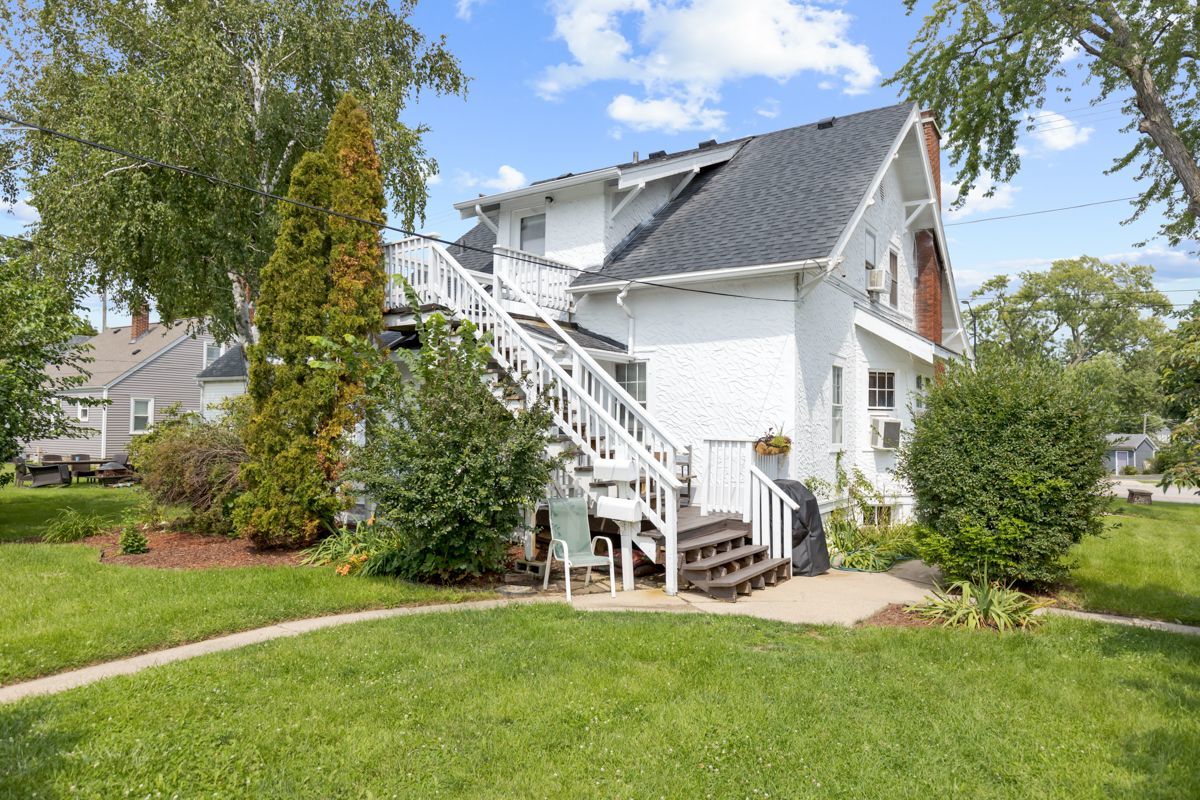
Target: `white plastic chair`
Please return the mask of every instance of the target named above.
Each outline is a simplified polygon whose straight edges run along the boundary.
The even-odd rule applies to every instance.
[[[610,593],[615,598],[615,565],[611,540],[604,536],[592,538],[588,524],[587,507],[585,498],[549,498],[551,540],[546,561],[543,589],[548,589],[551,568],[557,549],[563,566],[566,585],[566,597],[569,602],[572,598],[570,572],[571,568],[586,568],[585,587],[590,581],[592,567],[608,564],[610,578]],[[598,541],[606,542],[608,556],[599,555],[594,551]]]

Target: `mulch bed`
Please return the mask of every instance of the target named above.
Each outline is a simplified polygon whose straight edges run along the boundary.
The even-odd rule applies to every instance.
[[[148,553],[133,555],[120,554],[117,532],[112,532],[85,539],[83,543],[99,547],[101,562],[168,569],[198,569],[224,567],[269,566],[298,566],[301,556],[297,550],[256,550],[248,541],[217,536],[206,536],[183,532],[151,532],[146,534],[149,546]]]
[[[889,604],[870,617],[858,623],[859,626],[912,628],[934,627],[934,623],[906,612],[903,604]]]

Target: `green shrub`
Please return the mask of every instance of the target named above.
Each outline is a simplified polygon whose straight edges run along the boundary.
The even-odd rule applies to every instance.
[[[43,541],[50,543],[67,543],[76,542],[97,535],[103,531],[107,524],[101,515],[81,513],[71,508],[66,508],[54,517],[47,526],[43,534]]]
[[[232,506],[245,487],[238,474],[247,456],[243,437],[248,411],[248,401],[242,397],[227,402],[221,420],[211,421],[194,412],[180,412],[178,408],[168,409],[164,419],[149,433],[136,439],[130,446],[131,456],[142,477],[142,486],[155,506],[181,506],[185,513],[176,521],[179,526],[201,533],[233,535]]]
[[[522,509],[535,503],[544,493],[556,461],[547,456],[548,428],[553,419],[543,400],[514,414],[497,400],[483,380],[492,353],[470,322],[464,322],[453,332],[444,318],[436,314],[420,324],[422,346],[417,355],[403,353],[411,369],[412,380],[400,382],[397,369],[374,390],[382,413],[368,428],[367,442],[348,472],[377,503],[376,514],[386,546],[373,552],[361,570],[365,574],[396,574],[419,580],[458,581],[502,569],[512,532],[523,522]]]
[[[954,582],[947,590],[935,590],[933,597],[907,607],[906,610],[928,620],[940,621],[944,626],[966,627],[971,629],[994,628],[1002,632],[1016,628],[1034,627],[1041,622],[1034,612],[1050,604],[1007,586],[985,580],[977,584],[967,581]]]
[[[968,363],[951,364],[925,396],[926,411],[917,418],[899,453],[896,474],[910,484],[916,500],[917,542],[923,559],[940,567],[951,579],[976,579],[987,566],[1002,581],[1052,582],[1062,578],[1068,566],[1065,558],[1070,548],[1084,537],[1102,532],[1102,514],[1108,504],[1103,457],[1106,447],[1103,426],[1087,399],[1071,390],[1057,369],[1048,365],[1011,363],[996,356],[973,368]]]
[[[118,542],[121,553],[126,555],[147,553],[149,549],[147,538],[137,523],[130,522],[122,528]]]
[[[339,528],[332,534],[304,552],[301,564],[315,566],[333,565],[341,575],[357,573],[373,555],[385,552],[390,548],[389,532],[374,523],[373,518],[366,522],[358,522],[352,527],[347,526]]]
[[[1138,470],[1136,466],[1131,464],[1128,464],[1122,468],[1122,474],[1129,476],[1136,475],[1138,474]]]

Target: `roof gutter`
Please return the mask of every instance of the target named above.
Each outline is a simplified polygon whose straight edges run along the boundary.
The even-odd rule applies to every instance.
[[[731,280],[750,277],[761,277],[791,273],[808,270],[828,271],[832,260],[826,257],[761,265],[717,269],[634,278],[616,278],[606,281],[571,286],[567,290],[573,294],[584,294],[617,290],[628,291],[633,288],[649,288],[661,286],[677,286],[719,280]]]

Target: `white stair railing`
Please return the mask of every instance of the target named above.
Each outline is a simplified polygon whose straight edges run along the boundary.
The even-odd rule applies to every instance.
[[[523,304],[530,305],[538,318],[565,343],[571,354],[571,373],[574,380],[615,419],[622,424],[635,440],[651,455],[664,463],[674,475],[677,454],[686,450],[686,446],[674,437],[656,420],[581,346],[530,296],[520,286],[512,284],[503,273],[496,273],[494,279],[504,295]]]
[[[501,299],[528,303],[538,309],[548,308],[558,312],[567,313],[573,310],[574,301],[568,290],[575,273],[567,266],[546,258],[522,251],[514,250],[496,245],[493,249],[493,273],[504,280],[505,288],[516,287],[526,297],[522,298],[505,291],[500,295]]]
[[[409,282],[421,303],[437,304],[449,309],[460,318],[471,321],[482,334],[490,334],[493,356],[512,378],[525,387],[528,403],[545,394],[557,426],[590,458],[617,458],[633,461],[638,475],[632,486],[644,516],[663,534],[666,553],[666,590],[673,595],[677,590],[677,521],[680,484],[668,467],[640,442],[606,408],[571,377],[463,266],[450,256],[441,245],[415,237],[385,247],[386,270],[393,283],[388,305],[395,309],[407,305],[401,280]]]
[[[760,456],[754,449],[755,437],[704,438],[700,452],[703,459],[697,467],[700,478],[700,500],[701,514],[718,513],[742,513],[746,506],[749,488],[747,464],[752,464],[770,478],[786,477],[787,464],[786,459],[776,455]]]
[[[751,463],[747,463],[747,500],[743,515],[743,521],[751,524],[753,545],[768,545],[770,558],[788,558],[790,563],[792,551],[793,514],[799,509],[799,505],[787,495],[760,469]]]

